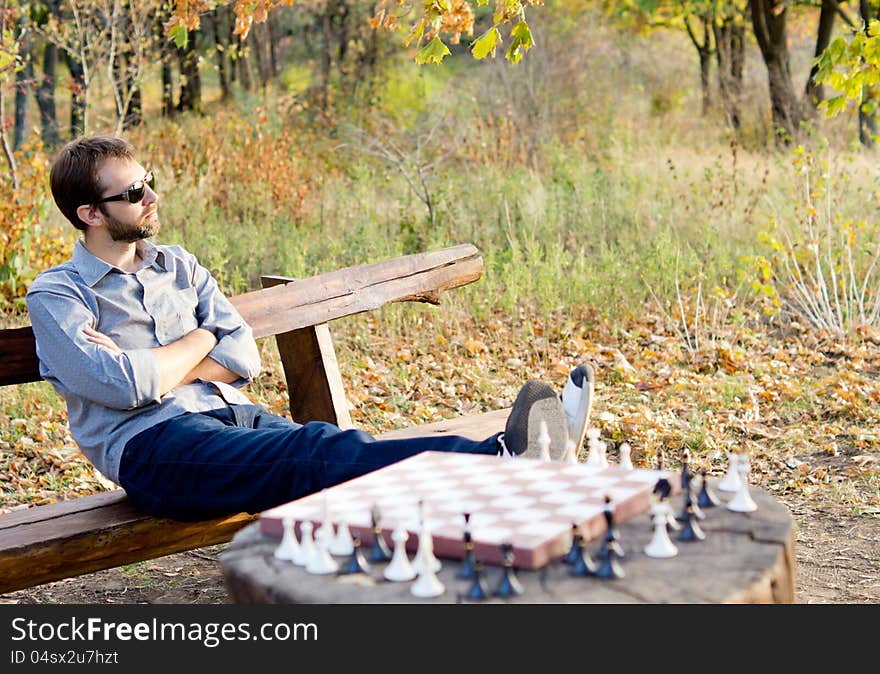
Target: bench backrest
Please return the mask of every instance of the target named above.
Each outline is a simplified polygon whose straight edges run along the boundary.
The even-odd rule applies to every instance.
[[[483,261],[478,249],[469,243],[439,250],[404,256],[376,263],[344,268],[301,280],[272,276],[263,276],[263,289],[229,298],[253,330],[255,338],[276,337],[288,385],[292,418],[297,421],[324,420],[346,427],[351,425],[333,348],[326,325],[329,321],[401,301],[419,301],[438,304],[440,292],[476,281],[482,275]],[[11,385],[41,380],[32,328],[28,327],[0,330],[0,385]]]

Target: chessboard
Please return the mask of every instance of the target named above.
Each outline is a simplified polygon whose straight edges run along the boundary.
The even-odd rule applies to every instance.
[[[301,536],[298,524],[308,520],[316,527],[326,522],[346,522],[352,534],[368,546],[373,540],[372,512],[377,508],[382,535],[390,546],[394,529],[400,526],[408,530],[407,551],[417,550],[420,512],[424,512],[433,537],[434,553],[438,558],[462,559],[464,555],[465,512],[469,514],[468,523],[475,557],[483,564],[500,565],[502,561],[500,546],[504,543],[512,544],[516,568],[538,569],[564,556],[570,546],[572,527],[576,526],[586,542],[606,532],[605,495],[610,496],[616,525],[649,509],[653,488],[660,478],[668,479],[674,493],[680,491],[679,480],[672,472],[643,469],[628,470],[615,466],[601,467],[579,463],[550,462],[537,459],[505,459],[493,456],[427,451],[381,469],[260,513],[260,531],[265,535],[281,539],[285,517],[295,520],[297,536]]]

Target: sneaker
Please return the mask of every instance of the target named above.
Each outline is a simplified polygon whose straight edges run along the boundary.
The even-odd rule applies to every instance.
[[[575,444],[575,451],[579,450],[583,445],[594,398],[595,376],[594,369],[588,364],[581,364],[572,370],[564,387],[561,396],[561,402],[567,419],[568,431],[568,436]]]
[[[518,456],[528,452],[530,456],[537,458],[540,452],[538,438],[540,431],[540,421],[545,421],[551,439],[550,450],[560,456],[564,453],[568,437],[566,416],[558,394],[554,388],[546,383],[534,380],[530,380],[520,389],[506,424],[505,431],[499,438],[499,454],[503,456]]]

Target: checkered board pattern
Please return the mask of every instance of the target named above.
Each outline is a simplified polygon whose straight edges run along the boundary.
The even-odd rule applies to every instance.
[[[516,568],[537,569],[565,555],[570,544],[572,525],[577,524],[586,541],[605,533],[604,495],[611,495],[616,525],[649,509],[651,493],[658,479],[665,476],[677,492],[679,480],[669,472],[640,469],[628,471],[613,466],[607,468],[521,458],[507,459],[490,456],[428,451],[336,486],[263,512],[260,519],[263,534],[281,539],[284,517],[293,517],[299,537],[299,523],[309,519],[317,528],[323,521],[325,497],[330,521],[346,520],[353,536],[359,536],[364,547],[372,543],[371,509],[378,506],[382,533],[390,547],[392,530],[402,525],[411,534],[405,547],[412,553],[418,548],[419,500],[423,498],[437,558],[461,559],[464,555],[464,513],[470,513],[470,525],[476,558],[485,564],[501,564],[501,543],[512,543]]]

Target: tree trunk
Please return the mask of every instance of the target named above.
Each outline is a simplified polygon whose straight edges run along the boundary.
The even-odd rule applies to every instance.
[[[249,50],[246,45],[246,41],[241,40],[240,36],[237,37],[238,51],[238,57],[237,62],[240,85],[243,91],[249,92],[252,87],[252,82],[250,74],[250,55]]]
[[[25,26],[20,34],[19,43],[19,54],[23,61],[23,67],[16,73],[15,80],[14,119],[13,150],[17,150],[23,145],[27,124],[28,96],[34,86],[34,69],[32,55],[32,45],[29,32]]]
[[[196,33],[192,33],[185,49],[178,49],[178,53],[180,72],[180,86],[178,108],[181,111],[189,110],[198,113],[202,112],[201,83],[198,65],[198,53],[196,47]]]
[[[818,58],[823,53],[830,43],[833,31],[836,14],[835,8],[837,0],[822,0],[814,56]],[[805,101],[811,111],[815,111],[819,103],[824,100],[824,88],[822,84],[814,82],[814,78],[818,70],[818,65],[814,64],[811,68],[805,87]]]
[[[57,46],[48,41],[43,51],[42,75],[39,80],[36,92],[41,124],[43,142],[50,147],[54,147],[60,144],[59,130],[55,102],[56,69],[57,61]]]
[[[774,134],[777,143],[788,145],[796,138],[803,115],[792,81],[787,41],[786,19],[788,6],[786,0],[749,0],[753,29],[767,70],[768,84]]]
[[[80,60],[66,53],[66,61],[72,80],[70,92],[70,134],[73,139],[85,134],[87,93],[84,67]]]
[[[865,86],[863,90],[862,103],[859,107],[859,139],[863,147],[874,147],[877,135],[877,128],[875,106],[876,86]],[[880,16],[880,10],[872,8],[871,4],[866,0],[860,0],[860,14],[867,31],[868,22]]]
[[[716,55],[718,70],[719,91],[728,125],[737,131],[741,128],[740,107],[743,79],[744,50],[745,42],[745,27],[737,17],[728,17],[719,22],[713,22],[713,32],[715,37]]]
[[[209,23],[214,39],[215,53],[217,65],[219,85],[221,90],[221,100],[227,100],[231,98],[231,92],[227,75],[226,60],[227,45],[223,41],[226,32],[225,28],[222,24],[222,14],[219,7],[209,15],[210,19]]]
[[[269,80],[269,66],[265,46],[267,39],[265,22],[254,26],[249,34],[248,39],[251,55],[255,56],[256,67],[260,85],[264,90]]]
[[[700,69],[700,77],[702,108],[702,115],[706,116],[710,113],[711,102],[710,79],[712,48],[712,39],[710,31],[711,19],[706,16],[696,17],[702,26],[702,40],[700,40],[692,28],[689,17],[685,17],[685,27],[690,38],[698,53]]]
[[[322,113],[326,115],[329,105],[329,98],[332,41],[331,18],[330,13],[332,10],[328,4],[319,16],[320,26],[320,30],[322,38],[320,86],[320,108]]]
[[[278,21],[276,13],[270,13],[267,20],[268,40],[269,46],[268,50],[269,56],[269,65],[270,77],[274,80],[278,78],[280,74],[279,66],[280,60],[279,49],[280,51],[279,38]]]

